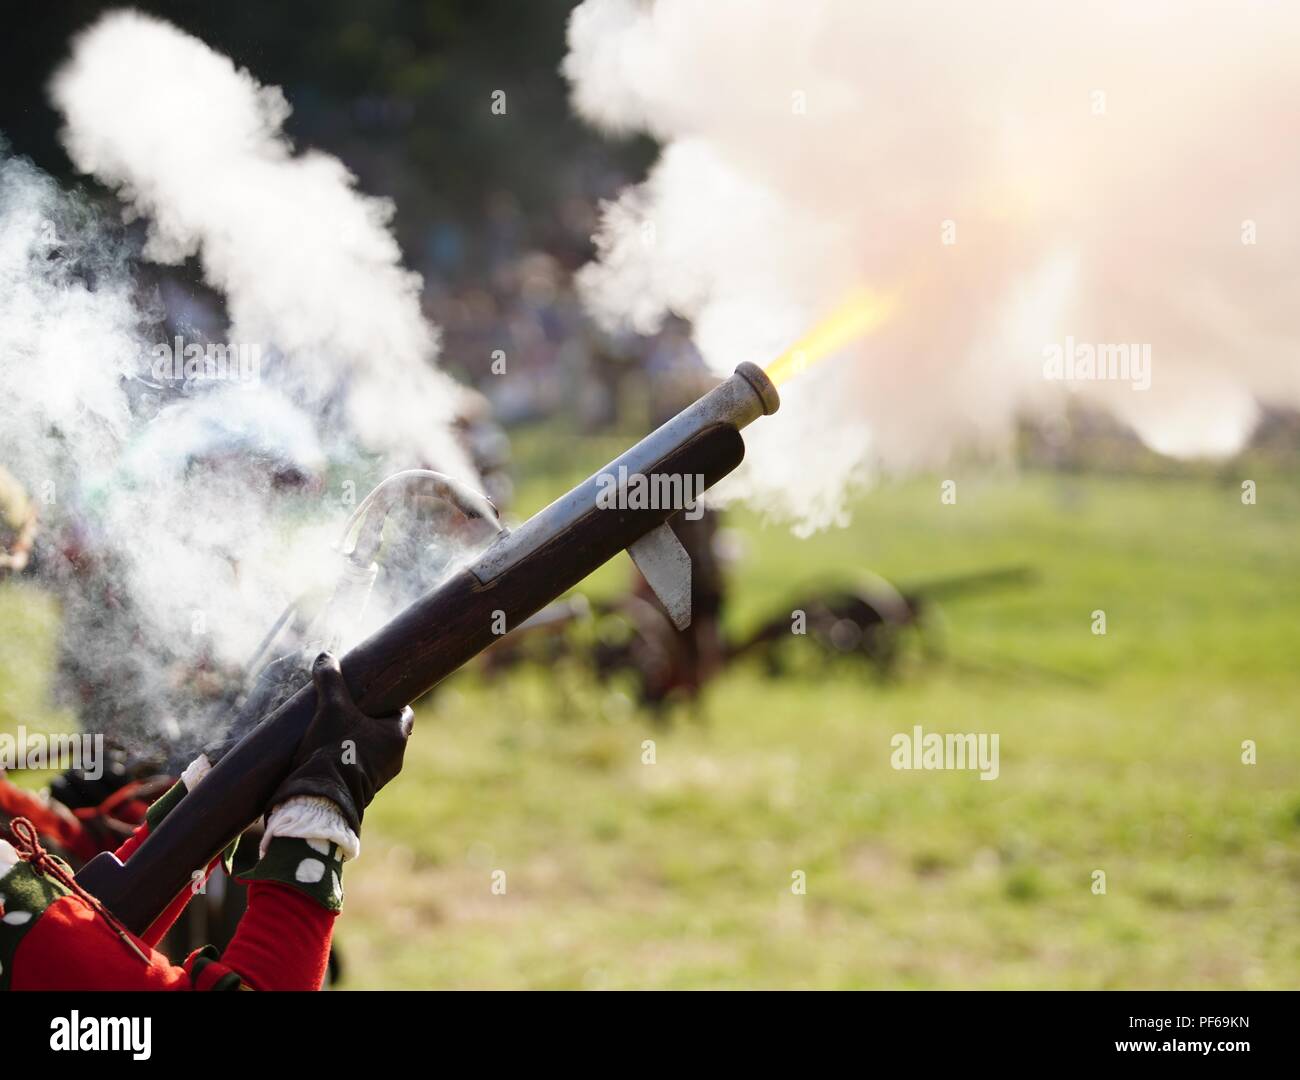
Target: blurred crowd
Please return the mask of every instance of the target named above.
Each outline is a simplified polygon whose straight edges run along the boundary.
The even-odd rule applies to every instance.
[[[686,324],[671,319],[653,336],[604,332],[588,318],[574,284],[574,274],[589,259],[601,201],[633,181],[596,159],[570,173],[567,193],[552,213],[529,217],[508,191],[488,193],[482,227],[477,233],[452,220],[438,220],[428,227],[420,256],[427,314],[443,333],[443,364],[486,395],[498,420],[507,426],[562,414],[586,434],[609,427],[629,411],[636,420],[663,413],[708,380]]]

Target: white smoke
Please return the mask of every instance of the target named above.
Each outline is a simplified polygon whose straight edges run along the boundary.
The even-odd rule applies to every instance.
[[[8,157],[0,140],[0,416],[0,451],[7,462],[23,457],[34,476],[54,476],[67,454],[75,455],[74,467],[87,466],[111,453],[130,428],[130,410],[120,387],[121,377],[137,373],[141,351],[142,318],[134,302],[123,253],[106,245],[88,222],[89,210],[63,196],[51,180],[25,160]]]
[[[285,512],[290,500],[276,493],[268,464],[285,456],[285,439],[266,445],[267,432],[297,430],[291,458],[301,469],[321,468],[325,461],[309,417],[270,388],[226,388],[150,410],[146,402],[153,314],[141,308],[128,243],[84,201],[61,191],[48,176],[0,148],[0,461],[24,483],[42,518],[42,546],[37,571],[64,603],[63,689],[92,729],[157,754],[166,738],[191,737],[207,715],[190,692],[205,668],[239,667],[287,600],[307,589],[328,585],[339,567],[332,545],[339,518],[315,496],[294,515]]]
[[[1070,388],[1129,424],[1153,449],[1179,456],[1231,454],[1250,437],[1262,402],[1300,405],[1300,368],[1294,356],[1300,321],[1295,292],[1300,220],[1287,211],[1300,187],[1300,152],[1293,125],[1300,98],[1300,9],[1264,2],[1117,1],[1073,6],[1022,1],[879,3],[850,0],[587,0],[573,12],[565,68],[579,113],[610,132],[646,131],[663,143],[662,155],[647,179],[607,208],[597,240],[599,257],[579,278],[590,308],[603,322],[651,332],[670,311],[692,320],[700,350],[720,374],[744,358],[761,362],[780,352],[845,297],[865,286],[898,298],[885,327],[783,388],[783,416],[751,431],[749,466],[730,489],[809,529],[841,517],[847,487],[879,470],[934,465],[960,446],[1005,449],[1017,415],[1058,411],[1067,399],[1062,383],[1044,380],[1045,350],[1054,343],[1149,344],[1151,389],[1136,392],[1132,382],[1075,382]]]
[[[284,359],[278,373],[297,397],[320,409],[345,394],[346,423],[374,450],[385,452],[394,463],[423,462],[470,479],[474,471],[448,431],[462,390],[432,365],[437,349],[437,333],[420,311],[420,277],[402,267],[400,250],[388,227],[395,208],[390,201],[360,194],[348,169],[337,158],[311,151],[296,154],[282,128],[291,110],[279,88],[261,85],[248,71],[166,22],[128,10],[107,15],[75,39],[71,58],[50,83],[53,102],[67,119],[62,139],[75,166],[116,190],[134,213],[148,218],[147,258],[176,264],[197,253],[209,283],[226,295],[230,317],[229,341],[272,348]]]
[[[280,129],[289,109],[281,94],[169,24],[131,12],[108,14],[74,41],[71,58],[50,84],[53,101],[66,117],[65,144],[76,166],[117,191],[131,217],[147,220],[146,258],[168,265],[197,254],[207,281],[227,299],[229,342],[261,346],[260,380],[214,382],[183,392],[158,382],[152,349],[165,335],[157,302],[146,301],[126,233],[0,144],[0,461],[25,484],[41,509],[44,551],[36,569],[63,599],[65,679],[87,725],[137,748],[164,753],[167,739],[193,746],[210,735],[204,683],[217,687],[247,660],[288,600],[333,587],[342,565],[334,547],[352,495],[389,470],[424,464],[472,479],[473,470],[450,430],[462,390],[433,366],[437,332],[421,315],[419,277],[405,270],[389,227],[392,205],[359,193],[343,164],[320,153],[295,154]],[[388,613],[374,604],[365,625],[352,627],[349,645]],[[390,582],[386,600],[410,599]],[[332,466],[338,490],[322,487]]]

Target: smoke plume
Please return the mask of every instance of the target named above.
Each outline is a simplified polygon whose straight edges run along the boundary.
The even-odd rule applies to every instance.
[[[609,133],[648,132],[664,147],[648,178],[605,209],[596,260],[579,279],[590,308],[605,324],[652,332],[669,312],[691,319],[701,352],[717,371],[777,354],[848,295],[864,287],[894,298],[893,314],[881,329],[785,387],[782,418],[753,430],[749,465],[730,490],[810,529],[840,518],[847,488],[881,471],[935,465],[960,446],[1004,451],[1019,415],[1053,416],[1075,394],[1121,419],[1155,450],[1175,456],[1231,455],[1251,436],[1262,403],[1300,404],[1300,367],[1294,361],[1300,309],[1294,302],[1300,221],[1291,211],[1300,176],[1293,121],[1300,94],[1300,12],[1272,3],[1108,2],[1070,7],[1009,0],[988,4],[754,0],[585,0],[572,15],[565,69],[578,113]],[[1096,351],[1129,343],[1135,363],[1149,346],[1149,388],[1135,389],[1142,378],[1050,378],[1049,358],[1072,355],[1074,342]]]
[[[450,429],[462,390],[432,365],[438,337],[419,309],[420,278],[404,269],[389,227],[393,206],[360,193],[342,163],[321,153],[295,153],[280,129],[290,110],[281,93],[169,24],[131,12],[109,14],[74,40],[71,58],[51,81],[51,98],[66,118],[63,140],[75,165],[118,193],[128,220],[145,219],[144,251],[126,229],[0,145],[0,461],[22,480],[40,507],[44,531],[35,571],[62,599],[61,683],[87,727],[154,756],[196,747],[212,735],[213,701],[236,685],[232,680],[287,602],[306,593],[315,604],[338,580],[341,559],[332,546],[352,504],[378,475],[396,468],[426,465],[473,480],[473,470]],[[226,299],[225,343],[256,347],[261,363],[252,378],[190,379],[188,370],[159,369],[159,347],[172,345],[160,297],[142,281],[140,258],[169,266],[196,255],[206,281]],[[351,627],[344,648],[392,610],[373,603],[366,624]],[[384,602],[409,599],[392,582]]]
[[[23,159],[12,157],[0,138],[0,411],[0,453],[6,463],[22,459],[32,477],[44,477],[88,467],[112,454],[132,424],[128,401],[121,391],[121,378],[139,374],[144,320],[134,301],[125,246],[109,244],[98,228],[93,211],[83,202],[64,196],[50,179]]]
[[[198,254],[208,283],[225,294],[230,318],[229,341],[272,347],[281,365],[277,376],[317,410],[345,396],[346,424],[372,447],[404,462],[420,458],[463,476],[473,469],[448,433],[461,388],[432,366],[438,335],[419,309],[420,276],[402,268],[400,251],[388,226],[395,209],[390,201],[358,193],[354,178],[337,158],[318,152],[295,153],[282,127],[291,110],[278,86],[261,86],[249,72],[168,23],[131,11],[109,13],[74,41],[71,60],[52,79],[51,97],[67,120],[62,139],[75,166],[117,191],[132,213],[148,219],[147,258],[168,265]]]

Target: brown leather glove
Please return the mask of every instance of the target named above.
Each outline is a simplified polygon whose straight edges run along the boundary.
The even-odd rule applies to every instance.
[[[405,747],[413,726],[413,714],[408,707],[398,714],[376,718],[365,715],[357,707],[348,691],[337,659],[329,653],[321,653],[313,664],[312,677],[317,693],[317,707],[311,723],[298,748],[289,775],[273,795],[267,811],[297,795],[326,797],[337,805],[354,833],[359,833],[363,812],[377,791],[401,771]]]

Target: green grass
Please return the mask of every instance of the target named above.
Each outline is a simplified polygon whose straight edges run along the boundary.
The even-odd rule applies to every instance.
[[[853,526],[801,541],[744,513],[729,519],[745,540],[728,625],[740,631],[785,605],[800,581],[834,579],[870,569],[907,584],[992,566],[1031,565],[1036,585],[959,597],[943,605],[943,658],[910,656],[900,678],[883,685],[862,671],[808,668],[775,680],[751,665],[730,670],[697,705],[658,723],[571,669],[523,669],[489,685],[477,671],[460,674],[420,708],[405,771],[367,814],[362,858],[349,869],[340,935],[350,987],[743,987],[1285,987],[1300,983],[1300,932],[1294,901],[1300,878],[1300,732],[1297,727],[1300,590],[1300,487],[1279,475],[1259,475],[1259,505],[1245,507],[1231,473],[1130,476],[958,473],[958,504],[940,505],[938,477],[882,487],[855,506]],[[53,622],[51,608],[31,588],[0,590],[0,723],[39,711]],[[893,771],[889,737],[918,723],[930,731],[998,733],[1002,775],[988,783],[971,773]],[[542,433],[520,439],[520,510],[532,510],[611,456],[619,440],[556,443]],[[597,592],[621,588],[630,572],[622,559],[594,579]],[[1255,740],[1259,763],[1241,764],[1241,743]],[[1106,611],[1107,635],[1091,633],[1093,610]],[[646,739],[655,740],[655,765],[641,764]],[[793,872],[806,874],[806,894],[791,893]],[[496,870],[506,871],[505,895],[491,891]],[[1106,873],[1106,894],[1091,890],[1096,870]]]

